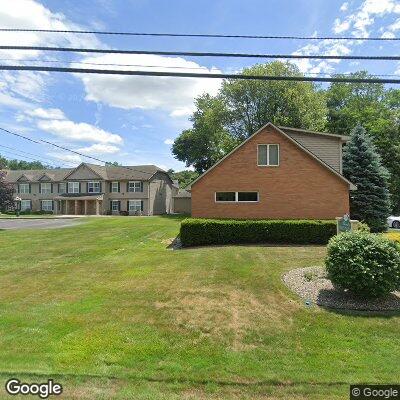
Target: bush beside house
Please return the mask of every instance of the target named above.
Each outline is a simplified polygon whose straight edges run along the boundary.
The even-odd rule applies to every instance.
[[[381,235],[377,235],[360,232],[350,232],[341,234],[331,239],[329,242],[327,250],[326,266],[329,278],[335,287],[342,289],[346,289],[355,294],[362,297],[378,297],[383,296],[400,289],[400,247],[396,243]]]
[[[336,235],[336,225],[335,221],[305,220],[231,220],[201,219],[189,218],[182,221],[180,231],[180,238],[183,246],[212,245],[250,243],[273,243],[296,244],[326,244],[332,236]]]

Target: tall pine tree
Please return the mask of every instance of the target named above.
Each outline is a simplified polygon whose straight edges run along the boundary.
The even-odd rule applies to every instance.
[[[343,158],[343,170],[345,177],[357,186],[357,191],[351,192],[350,203],[350,209],[352,218],[366,222],[374,233],[386,230],[386,220],[390,213],[390,198],[388,186],[390,175],[386,169],[382,164],[381,159],[374,146],[372,140],[363,127],[359,125],[352,130],[350,139],[345,148]]]

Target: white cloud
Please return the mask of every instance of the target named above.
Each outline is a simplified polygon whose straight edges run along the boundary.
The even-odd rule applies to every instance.
[[[348,6],[349,6],[348,2],[345,2],[345,4],[344,2],[340,8],[340,11],[344,12],[348,10]]]
[[[105,143],[120,144],[124,141],[121,136],[109,132],[86,123],[78,123],[68,120],[38,120],[37,123],[38,128],[55,135],[63,138],[69,141],[77,141],[90,142]]]
[[[43,119],[48,119],[59,120],[66,119],[64,112],[62,110],[55,108],[50,108],[46,109],[42,108],[36,108],[31,110],[27,110],[26,113],[27,114],[32,117],[35,117]]]
[[[389,14],[400,14],[400,3],[396,0],[364,0],[358,8],[353,13],[349,13],[343,21],[336,19],[332,30],[336,33],[344,32],[350,29],[354,36],[369,37],[371,27],[374,23],[376,17],[382,17]],[[340,10],[345,11],[349,8],[347,3],[346,10],[342,10],[344,3]]]
[[[170,138],[166,139],[165,138],[164,143],[167,145],[171,145],[175,142],[174,141],[173,139],[168,139]]]
[[[120,150],[119,148],[113,145],[110,145],[97,143],[90,146],[78,149],[79,152],[86,154],[113,154],[119,152]]]
[[[125,109],[141,109],[145,110],[160,109],[168,112],[173,117],[185,116],[191,113],[194,108],[193,99],[203,93],[216,94],[222,81],[217,79],[166,77],[94,75],[78,75],[85,87],[87,100],[106,104],[110,106]],[[105,69],[110,68],[125,70],[133,69],[142,71],[146,70],[190,72],[202,72],[219,73],[220,71],[214,68],[209,69],[198,64],[180,57],[166,57],[154,55],[117,55],[113,54],[87,58],[84,62],[100,63],[105,64],[109,63],[124,64],[125,66],[116,67],[98,66]],[[148,66],[157,66],[154,69]]]
[[[78,165],[82,162],[82,158],[78,155],[74,154],[51,152],[46,154],[49,156],[58,160],[68,162],[69,164],[73,164]]]
[[[350,22],[346,20],[341,22],[339,18],[336,18],[334,22],[334,26],[333,29],[336,34],[341,33],[347,31],[350,27]]]

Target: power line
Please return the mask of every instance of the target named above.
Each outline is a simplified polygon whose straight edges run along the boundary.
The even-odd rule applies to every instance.
[[[107,49],[82,48],[60,47],[38,46],[21,46],[1,45],[0,50],[36,51],[72,52],[83,53],[117,54],[142,55],[162,55],[204,57],[254,58],[285,59],[304,59],[341,60],[373,60],[398,61],[400,60],[400,56],[361,56],[339,55],[314,55],[292,54],[279,54],[235,53],[213,52],[200,52],[178,51],[164,51],[142,50]]]
[[[245,35],[223,34],[201,34],[179,33],[159,33],[112,31],[70,30],[42,29],[16,28],[1,28],[0,32],[21,32],[54,33],[90,34],[103,35],[137,36],[158,37],[176,37],[209,38],[230,38],[253,39],[265,39],[288,40],[355,40],[378,41],[398,41],[400,38],[394,37],[345,37],[323,36],[302,36],[288,35],[284,36],[274,35]]]
[[[41,161],[34,158],[24,155],[16,154],[15,152],[11,152],[7,150],[2,150],[1,154],[11,154],[11,156],[20,158],[28,160],[39,161],[39,162]],[[54,168],[55,168],[55,165],[49,165]]]
[[[4,132],[34,143],[39,144],[45,144],[50,145],[59,149],[73,153],[77,155],[91,159],[100,162],[104,164],[107,164],[108,162],[92,156],[86,155],[82,153],[68,148],[54,143],[52,142],[41,139],[40,140],[36,140],[15,132],[8,130],[4,128],[0,127],[0,131]],[[123,168],[137,172],[139,172],[153,176],[153,172],[144,171],[136,168],[132,168],[128,166],[118,166],[122,168]]]
[[[55,161],[59,162],[61,160],[58,160],[53,157],[48,158],[46,157],[41,156],[37,154],[24,151],[18,149],[13,147],[7,146],[0,144],[0,147],[16,151],[16,152],[33,156],[37,157],[38,161],[44,161],[54,163]],[[69,166],[72,166],[72,164],[67,162],[64,162],[60,165],[65,165],[69,164]]]
[[[155,68],[175,69],[192,70],[200,70],[204,71],[205,67],[195,67],[173,66],[154,65],[132,64],[108,63],[99,63],[79,61],[63,60],[51,60],[29,59],[25,59],[23,60],[17,60],[20,62],[24,62],[53,63],[57,63],[78,64],[98,66],[130,67]],[[370,74],[371,76],[378,77],[398,77],[398,74]],[[322,76],[331,75],[330,73],[312,72],[308,72],[304,74],[311,75],[320,75]],[[335,75],[346,76],[353,76],[352,73],[342,73],[336,72]],[[0,62],[3,61],[17,61],[12,58],[0,58]]]
[[[292,81],[315,82],[331,82],[354,83],[371,83],[394,84],[400,84],[400,79],[364,78],[359,78],[338,76],[322,77],[298,76],[252,75],[243,74],[199,73],[184,72],[152,71],[113,70],[109,69],[97,69],[81,68],[59,67],[32,66],[10,65],[0,65],[0,70],[17,70],[28,71],[51,72],[85,73],[90,74],[116,75],[137,76],[179,77],[202,78],[254,80],[271,81]]]

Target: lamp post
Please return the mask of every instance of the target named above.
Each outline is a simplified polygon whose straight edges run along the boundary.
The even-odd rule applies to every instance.
[[[16,197],[14,200],[16,204],[16,215],[18,218],[20,214],[21,204],[21,200],[23,200],[19,197]]]

